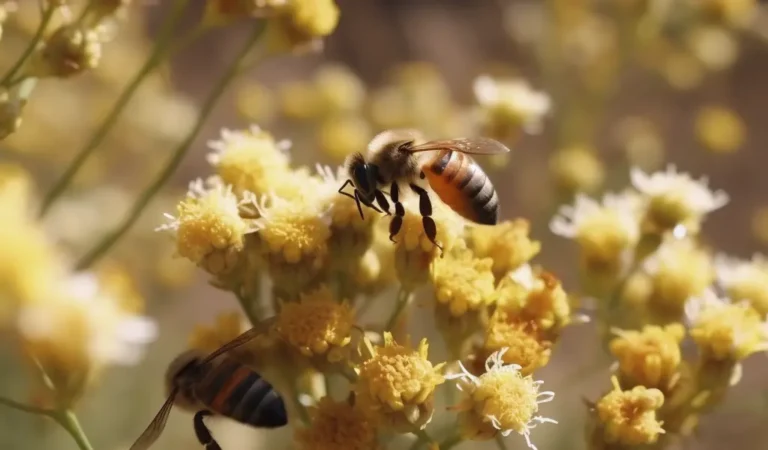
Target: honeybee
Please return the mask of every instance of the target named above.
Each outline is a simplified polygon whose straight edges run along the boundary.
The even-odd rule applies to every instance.
[[[436,241],[436,226],[432,217],[432,204],[427,191],[416,182],[426,179],[430,187],[446,205],[465,218],[478,224],[493,225],[498,222],[499,210],[498,196],[489,178],[469,154],[491,155],[510,152],[505,145],[493,139],[480,137],[437,140],[416,144],[421,135],[416,130],[396,129],[382,132],[369,142],[367,158],[358,153],[349,156],[345,162],[349,179],[339,188],[340,193],[355,200],[360,214],[363,219],[362,204],[380,213],[392,215],[383,188],[389,187],[389,195],[395,207],[395,215],[390,223],[390,238],[393,242],[401,227],[405,213],[399,194],[400,185],[408,185],[419,197],[419,208],[425,233],[432,243],[442,251],[442,247]],[[432,151],[438,152],[423,158],[419,153]],[[350,184],[354,189],[353,195],[343,190]]]
[[[135,442],[129,450],[144,450],[149,448],[162,433],[173,405],[189,411],[196,411],[193,421],[196,437],[206,450],[221,450],[220,446],[213,437],[203,421],[205,417],[216,415],[223,416],[244,424],[259,428],[277,428],[287,424],[287,411],[283,400],[274,388],[257,373],[225,354],[227,352],[253,339],[265,330],[261,327],[254,327],[218,349],[207,356],[195,351],[187,351],[178,356],[169,366],[166,376],[167,387],[170,392],[167,399],[155,417],[140,437]]]

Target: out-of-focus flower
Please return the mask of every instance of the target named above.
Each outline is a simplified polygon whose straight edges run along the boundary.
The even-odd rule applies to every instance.
[[[275,15],[284,8],[290,0],[212,0],[207,2],[204,17],[204,22],[211,24],[224,24],[239,19],[257,17],[270,17]]]
[[[737,113],[727,108],[722,107],[710,106],[700,110],[696,118],[696,135],[700,143],[712,152],[719,153],[732,153],[736,151],[743,145],[746,138],[746,127]]]
[[[62,26],[46,39],[44,46],[34,57],[30,66],[29,75],[36,77],[69,77],[97,67],[101,57],[101,37],[98,31],[84,28],[74,24]]]
[[[370,422],[363,411],[349,401],[337,402],[328,397],[323,397],[316,407],[310,408],[309,413],[311,421],[309,427],[297,429],[295,436],[295,440],[300,450],[335,450],[339,449],[360,450],[375,450],[379,447],[376,441],[376,431],[374,424]]]
[[[540,404],[553,401],[555,393],[550,391],[538,392],[543,381],[536,381],[530,376],[523,376],[518,365],[505,365],[503,357],[506,350],[503,349],[492,354],[486,361],[484,374],[476,377],[460,364],[461,372],[446,376],[446,379],[460,379],[460,389],[467,394],[462,402],[452,408],[460,411],[459,419],[462,437],[471,440],[490,440],[499,433],[503,436],[516,432],[525,437],[528,447],[535,450],[530,438],[531,430],[540,423],[558,423],[554,420],[536,415]]]
[[[432,267],[431,278],[435,290],[435,294],[438,304],[448,309],[452,316],[459,317],[469,312],[473,312],[490,304],[495,300],[495,281],[491,268],[493,261],[489,258],[478,259],[472,256],[471,252],[465,251],[458,254],[450,254],[443,258],[435,260]]]
[[[529,44],[540,42],[547,25],[546,9],[538,2],[533,1],[531,2],[516,2],[508,5],[504,11],[504,20],[505,30],[516,40],[522,44]]]
[[[16,96],[11,97],[7,92],[2,92],[0,95],[0,140],[4,139],[18,130],[22,122],[21,112],[25,102]]]
[[[733,303],[728,298],[720,297],[712,290],[708,289],[698,297],[693,299],[686,304],[685,312],[691,327],[690,334],[702,353],[705,360],[739,362],[754,353],[768,351],[768,320],[754,309],[747,302]]]
[[[718,71],[727,69],[733,65],[737,58],[739,49],[738,44],[734,36],[724,28],[715,26],[705,26],[693,30],[688,37],[689,45],[696,57],[706,65],[711,70]]]
[[[366,337],[363,342],[362,351],[364,360],[358,368],[359,378],[355,385],[356,402],[378,422],[385,427],[403,431],[410,431],[415,428],[422,429],[428,424],[434,411],[433,398],[436,386],[445,382],[441,372],[444,363],[435,366],[427,359],[428,347],[427,339],[423,339],[415,350],[410,347],[397,344],[389,332],[384,332],[384,345],[374,347]]]
[[[628,160],[631,164],[644,170],[655,170],[663,165],[665,151],[664,142],[656,126],[648,119],[641,117],[629,117],[622,120],[616,128],[616,139],[626,154]]]
[[[644,269],[651,277],[653,285],[653,293],[648,306],[656,314],[674,320],[678,320],[682,318],[686,303],[689,299],[702,295],[714,280],[714,269],[711,256],[691,239],[678,240],[674,239],[667,239],[655,253],[645,260]]]
[[[286,174],[289,170],[289,158],[287,151],[290,144],[286,141],[277,141],[268,133],[253,125],[250,129],[241,131],[222,130],[220,140],[208,142],[209,147],[215,151],[208,155],[208,160],[225,183],[232,186],[233,190],[240,196],[247,191],[259,196],[270,193]]]
[[[319,69],[314,78],[314,83],[324,115],[332,115],[359,112],[364,105],[366,90],[362,80],[348,67],[338,64],[326,64]]]
[[[311,83],[303,81],[290,81],[281,84],[277,90],[278,102],[281,114],[287,118],[297,120],[304,120],[315,119],[321,115],[322,107],[322,101],[316,88]]]
[[[754,236],[761,244],[768,244],[768,207],[764,206],[756,208],[752,216],[751,227]]]
[[[652,231],[659,231],[673,230],[675,234],[697,233],[705,215],[722,207],[728,202],[729,198],[725,191],[711,191],[707,186],[708,180],[704,177],[697,181],[685,173],[678,173],[674,166],[668,165],[666,172],[656,172],[649,175],[636,168],[631,169],[631,177],[633,186],[648,198],[648,205],[644,224]]]
[[[594,150],[580,145],[576,145],[558,151],[551,156],[549,163],[551,173],[556,185],[561,192],[570,195],[580,192],[592,193],[603,184],[605,176],[605,170],[602,162]]]
[[[688,52],[673,50],[664,56],[663,63],[660,68],[662,74],[670,85],[675,88],[681,90],[691,90],[701,85],[704,76],[704,71],[701,62]]]
[[[680,344],[685,334],[685,329],[681,324],[676,323],[663,327],[647,325],[641,331],[627,330],[613,330],[618,337],[612,340],[610,344],[610,349],[618,361],[618,369],[624,385],[631,386],[644,386],[648,388],[657,388],[664,392],[669,392],[673,384],[677,380],[681,362]]]
[[[722,22],[726,25],[741,27],[747,25],[754,16],[757,11],[758,6],[756,0],[703,0],[695,3],[705,16]]]
[[[328,286],[322,286],[315,290],[302,294],[297,302],[287,302],[282,304],[275,327],[278,334],[289,344],[307,357],[318,356],[324,356],[331,362],[337,362],[345,357],[344,350],[351,340],[351,331],[354,324],[354,314],[347,301],[337,302]]]
[[[239,207],[240,205],[230,186],[226,186],[213,180],[207,188],[201,178],[191,183],[187,197],[178,204],[178,218],[166,213],[170,223],[157,227],[159,231],[169,230],[175,233],[177,253],[214,274],[222,274],[230,271],[240,262],[241,253],[244,247],[244,235],[255,229],[240,217]]]
[[[550,229],[555,234],[575,240],[579,247],[583,264],[589,270],[602,272],[607,269],[611,272],[621,269],[630,261],[634,249],[640,237],[640,203],[637,195],[628,192],[620,194],[605,194],[601,203],[583,195],[577,195],[573,205],[562,206],[550,223]]]
[[[273,119],[276,114],[276,100],[275,95],[272,90],[259,83],[253,82],[249,82],[240,86],[237,92],[236,103],[239,114],[247,120],[253,123],[267,123]]]
[[[367,147],[368,143],[373,136],[373,132],[368,122],[359,116],[353,115],[344,115],[342,116],[333,116],[323,121],[320,125],[318,141],[320,147],[322,151],[336,161],[342,161],[349,155],[355,152],[359,152]]]
[[[334,0],[288,0],[284,7],[280,8],[280,12],[271,23],[272,47],[278,50],[290,49],[316,48],[319,44],[319,40],[328,36],[334,31],[339,21],[340,11]]]
[[[761,315],[768,315],[768,261],[763,255],[755,254],[750,261],[741,260],[720,255],[715,258],[715,269],[718,282],[730,299],[736,302],[747,301]]]
[[[44,303],[27,307],[20,313],[18,325],[26,348],[39,363],[56,388],[59,401],[66,405],[77,399],[87,384],[100,369],[111,364],[136,364],[143,355],[143,346],[155,339],[157,326],[151,320],[133,314],[120,307],[121,300],[104,294],[104,289],[95,275],[82,272],[62,281],[56,296],[50,298]]]
[[[612,377],[613,390],[600,399],[596,405],[597,414],[603,427],[604,441],[609,444],[632,445],[654,444],[663,432],[662,423],[657,417],[657,412],[665,402],[664,394],[657,389],[638,385],[630,390],[622,390],[616,377]]]
[[[480,108],[481,122],[486,129],[486,134],[500,138],[510,137],[514,138],[525,132],[537,134],[542,131],[544,118],[551,108],[551,100],[547,94],[533,90],[526,81],[518,79],[495,79],[485,75],[477,78],[473,87],[476,100]]]
[[[516,219],[511,221],[504,221],[494,226],[473,226],[468,229],[469,245],[475,255],[480,258],[491,258],[493,262],[492,269],[497,281],[528,262],[540,252],[541,243],[530,238],[530,223],[524,219]]]

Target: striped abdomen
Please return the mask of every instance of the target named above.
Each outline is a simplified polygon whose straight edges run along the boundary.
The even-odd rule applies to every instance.
[[[499,210],[498,197],[490,180],[473,158],[464,153],[447,150],[442,150],[424,164],[422,169],[432,189],[446,205],[467,219],[480,224],[493,225],[497,223]]]
[[[269,383],[254,371],[232,359],[225,357],[211,364],[210,368],[196,385],[194,390],[196,398],[214,413],[230,418],[236,421],[256,427],[274,428],[283,426],[287,424],[287,413],[282,399]]]

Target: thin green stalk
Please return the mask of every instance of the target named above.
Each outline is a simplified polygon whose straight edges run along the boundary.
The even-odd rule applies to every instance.
[[[80,450],[94,450],[86,435],[82,429],[76,416],[71,410],[58,411],[45,409],[23,404],[12,400],[0,397],[0,404],[27,413],[48,417],[54,420],[72,436]]]
[[[82,429],[76,416],[71,410],[66,410],[60,413],[55,413],[53,417],[72,437],[74,439],[80,450],[94,450],[83,430]]]
[[[57,7],[49,3],[47,7],[43,11],[41,21],[35,34],[30,42],[24,52],[14,65],[4,76],[0,81],[0,85],[5,86],[17,73],[23,66],[35,50],[42,39],[47,28],[57,8]]]
[[[460,435],[456,434],[447,438],[439,444],[439,446],[440,450],[448,450],[459,444],[462,440]]]
[[[42,200],[39,216],[44,217],[54,203],[65,191],[79,171],[102,142],[117,121],[124,109],[148,75],[165,59],[173,40],[175,30],[187,5],[188,0],[177,0],[164,25],[158,36],[152,52],[143,65],[123,91],[110,111],[101,124],[95,131],[87,142],[77,154],[61,176],[57,180]]]
[[[507,447],[505,442],[504,441],[504,437],[499,433],[495,436],[495,441],[499,450],[507,450]],[[442,450],[442,446],[441,449]]]
[[[418,430],[413,432],[414,435],[417,436],[417,440],[411,445],[410,450],[415,450],[417,449],[426,443],[434,442],[430,436],[423,430]],[[442,445],[439,447],[442,449]]]
[[[397,304],[385,327],[384,331],[391,331],[397,323],[402,315],[403,312],[410,301],[411,297],[411,292],[402,287],[398,293]]]
[[[158,176],[141,194],[133,205],[125,218],[114,230],[110,232],[76,263],[76,269],[82,270],[87,268],[109,251],[112,247],[132,226],[138,219],[150,201],[176,170],[199,133],[213,109],[231,81],[240,73],[240,63],[251,50],[265,29],[265,23],[260,21],[242,49],[228,68],[225,73],[217,82],[205,100],[196,123],[187,136],[174,151],[172,156]]]

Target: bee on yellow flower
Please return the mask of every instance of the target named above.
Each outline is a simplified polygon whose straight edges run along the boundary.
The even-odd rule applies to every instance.
[[[708,188],[708,182],[705,177],[697,181],[685,173],[678,173],[674,166],[668,165],[666,172],[657,172],[649,175],[636,168],[631,169],[631,177],[633,186],[647,198],[647,205],[645,214],[644,225],[650,232],[658,232],[671,231],[678,237],[698,233],[701,223],[706,215],[726,205],[729,199],[728,195],[722,191],[713,191]]]
[[[406,432],[424,428],[431,420],[434,410],[433,400],[435,388],[445,381],[441,373],[444,363],[434,365],[427,359],[428,349],[427,339],[423,339],[416,350],[396,343],[390,332],[385,332],[383,345],[374,347],[368,339],[364,338],[361,350],[363,359],[358,368],[358,379],[354,387],[356,401],[363,410],[370,414],[373,419],[382,425],[397,431]]]
[[[617,378],[612,377],[613,390],[600,399],[595,406],[596,411],[601,425],[603,442],[610,444],[631,445],[655,444],[661,434],[664,434],[663,424],[657,417],[657,412],[665,402],[664,394],[657,389],[638,385],[630,390],[622,390]]]
[[[754,254],[752,259],[747,261],[720,255],[716,256],[714,262],[717,279],[720,286],[730,298],[737,302],[746,301],[761,315],[768,315],[768,259],[760,254]]]
[[[328,397],[323,397],[315,407],[309,408],[310,426],[298,429],[295,434],[295,442],[300,450],[335,450],[339,449],[360,450],[377,450],[378,446],[376,429],[363,410],[356,405],[353,398],[349,401],[337,402]]]
[[[476,377],[460,364],[461,372],[446,376],[446,379],[457,379],[461,382],[456,386],[467,395],[462,402],[451,408],[460,411],[459,422],[462,437],[471,440],[490,440],[499,433],[503,436],[516,432],[524,437],[529,448],[536,449],[531,440],[531,430],[541,423],[558,423],[555,420],[537,415],[540,404],[552,401],[555,395],[552,391],[539,392],[540,387],[543,382],[534,380],[531,376],[523,376],[520,371],[521,367],[515,364],[505,365],[504,360],[505,348],[490,355],[485,364],[485,372]]]

